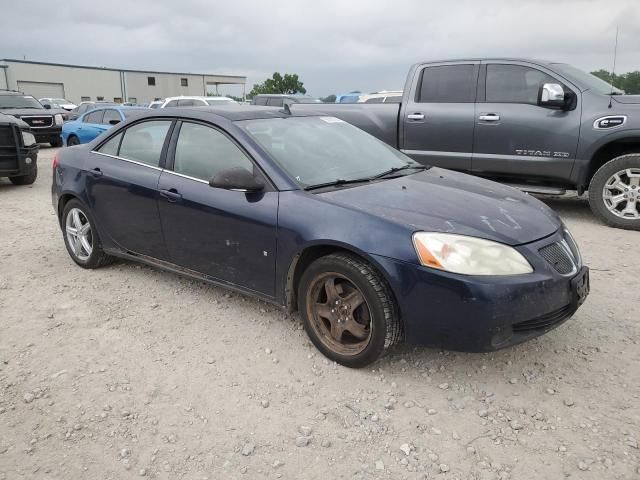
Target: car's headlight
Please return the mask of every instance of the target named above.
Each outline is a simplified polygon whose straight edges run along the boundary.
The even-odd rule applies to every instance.
[[[36,144],[36,140],[34,135],[30,132],[24,131],[21,132],[22,136],[23,144],[26,147]]]
[[[413,235],[413,241],[417,255],[422,265],[450,272],[469,275],[511,275],[531,273],[533,269],[530,264],[518,251],[511,247],[500,243],[479,238],[462,235],[430,232],[418,232]]]
[[[56,114],[54,115],[55,123],[57,126],[62,125],[64,122],[64,120],[61,114]]]

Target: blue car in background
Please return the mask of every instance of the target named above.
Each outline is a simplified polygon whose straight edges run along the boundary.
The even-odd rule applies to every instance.
[[[120,106],[111,106],[91,110],[83,114],[75,120],[64,123],[61,135],[65,146],[71,146],[90,142],[101,134],[115,125],[137,113],[141,113],[148,110],[144,108]]]

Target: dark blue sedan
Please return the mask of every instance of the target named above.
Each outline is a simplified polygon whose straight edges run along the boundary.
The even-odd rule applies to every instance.
[[[64,123],[61,134],[64,146],[72,146],[87,143],[93,140],[100,135],[122,121],[136,114],[145,112],[148,109],[137,107],[113,106],[111,107],[99,108],[88,111],[76,119]]]
[[[70,257],[83,268],[97,268],[117,257],[138,261],[244,292],[299,312],[310,339],[325,356],[347,366],[362,367],[374,361],[399,340],[464,351],[487,351],[509,346],[543,334],[571,317],[589,293],[588,269],[583,265],[576,243],[557,215],[541,202],[510,187],[455,172],[423,166],[362,131],[334,117],[311,114],[295,114],[268,108],[238,106],[209,108],[149,111],[142,116],[124,121],[89,144],[60,151],[54,161],[53,202]]]

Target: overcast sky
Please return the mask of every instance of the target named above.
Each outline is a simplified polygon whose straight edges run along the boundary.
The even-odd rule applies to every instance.
[[[221,1],[199,0],[39,0],[0,0],[0,57],[50,62],[154,70],[247,75],[247,90],[276,71],[298,73],[310,94],[318,96],[357,90],[401,89],[410,64],[420,60],[484,56],[527,56],[572,63],[584,69],[611,68],[616,24],[620,28],[617,71],[640,70],[640,0],[449,0],[285,1],[243,0]],[[226,89],[230,93],[241,93],[237,89]]]

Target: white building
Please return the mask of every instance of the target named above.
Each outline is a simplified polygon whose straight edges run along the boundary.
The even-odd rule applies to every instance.
[[[144,103],[171,96],[190,95],[207,95],[209,86],[214,86],[217,93],[218,85],[234,84],[241,85],[243,99],[245,94],[246,76],[164,72],[107,68],[60,64],[8,59],[0,59],[0,89],[18,90],[38,98],[50,97],[55,98],[65,98],[75,103],[100,100],[120,102]]]

